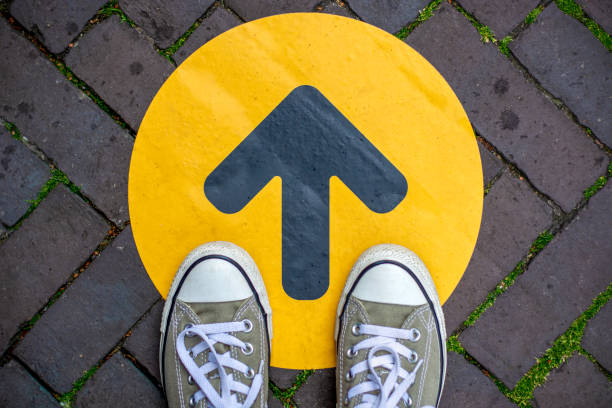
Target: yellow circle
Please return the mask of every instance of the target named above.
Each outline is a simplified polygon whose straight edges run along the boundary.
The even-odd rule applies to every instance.
[[[349,271],[360,253],[374,244],[389,242],[406,246],[420,255],[432,274],[442,303],[450,296],[466,268],[477,239],[482,208],[483,187],[479,153],[471,125],[455,94],[439,73],[411,47],[374,26],[346,18],[324,14],[298,13],[265,18],[241,25],[208,42],[176,69],[154,98],[142,122],[133,151],[129,179],[129,205],[134,236],[143,264],[158,290],[164,297],[182,260],[191,249],[206,241],[223,240],[235,243],[250,252],[263,275],[273,312],[272,366],[293,369],[334,367],[336,362],[333,329],[337,303]],[[217,210],[207,199],[202,189],[206,178],[292,90],[305,84],[316,88],[406,177],[408,194],[394,210],[386,214],[373,213],[335,176],[330,181],[329,289],[317,300],[294,300],[284,292],[281,280],[281,179],[276,177],[238,213],[228,215]]]

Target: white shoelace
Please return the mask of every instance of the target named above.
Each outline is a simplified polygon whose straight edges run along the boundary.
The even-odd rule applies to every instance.
[[[364,381],[349,389],[346,401],[363,394],[362,401],[354,408],[396,408],[401,398],[406,406],[413,404],[407,389],[414,384],[417,372],[423,363],[423,359],[418,360],[417,353],[396,341],[400,339],[415,342],[421,337],[418,329],[401,329],[365,324],[361,324],[353,327],[353,333],[360,335],[368,335],[372,336],[358,343],[347,351],[351,355],[355,355],[360,350],[370,348],[367,359],[352,366],[347,375],[347,379],[350,380],[363,371],[369,371]],[[409,372],[401,367],[400,355],[412,363],[416,363],[414,370]],[[389,372],[384,383],[376,371],[379,366]],[[379,394],[371,394],[377,390]]]
[[[217,343],[239,347],[243,353],[248,354],[253,351],[252,344],[244,342],[228,333],[243,331],[248,333],[252,328],[252,322],[246,321],[193,325],[188,325],[178,336],[176,342],[178,356],[194,382],[198,385],[199,389],[190,399],[189,405],[194,406],[204,398],[216,408],[248,408],[253,404],[263,383],[263,360],[260,364],[259,371],[255,376],[254,370],[245,364],[231,357],[230,350],[219,355],[213,346]],[[233,379],[233,374],[227,374],[226,367],[237,371],[252,379],[250,387]],[[220,383],[220,393],[209,383],[208,374],[217,370]],[[185,336],[189,337],[198,336],[203,340],[188,350],[185,345]],[[208,361],[201,366],[196,365],[195,359],[199,354],[208,351]],[[246,395],[243,403],[238,402],[237,393]]]

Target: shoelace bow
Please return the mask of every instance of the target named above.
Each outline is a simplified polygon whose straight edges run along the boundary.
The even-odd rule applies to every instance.
[[[205,397],[212,406],[219,408],[250,408],[256,399],[263,382],[263,361],[261,362],[258,373],[252,377],[252,382],[250,387],[233,379],[233,374],[227,374],[226,367],[242,373],[247,377],[255,372],[245,364],[231,357],[230,350],[220,355],[213,346],[217,343],[239,347],[243,351],[247,350],[250,345],[229,334],[233,332],[250,332],[249,322],[248,321],[233,322],[206,324],[188,326],[178,335],[176,343],[178,355],[182,363],[194,382],[198,385],[199,389],[190,399],[190,406],[194,406]],[[220,393],[209,383],[208,374],[217,370],[220,382]],[[185,345],[185,336],[190,337],[198,336],[203,340],[188,350]],[[208,351],[208,361],[201,366],[196,365],[195,359],[199,354]],[[247,396],[242,404],[238,401],[236,392]]]
[[[354,386],[349,390],[345,402],[362,394],[362,401],[354,408],[396,408],[401,399],[406,406],[411,406],[412,402],[407,390],[413,385],[418,371],[423,363],[423,359],[418,360],[416,352],[401,344],[397,340],[407,340],[415,342],[421,337],[417,329],[401,329],[365,324],[356,325],[359,335],[368,335],[372,336],[356,344],[348,352],[354,356],[361,349],[370,349],[367,359],[352,366],[346,376],[350,380],[363,371],[369,371],[364,381]],[[416,363],[415,368],[410,372],[402,368],[400,356],[406,357],[410,363]],[[384,383],[376,371],[378,367],[384,368],[388,373]],[[371,393],[378,391],[378,395]]]

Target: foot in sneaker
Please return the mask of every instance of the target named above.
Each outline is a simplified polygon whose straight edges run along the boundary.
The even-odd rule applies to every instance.
[[[446,366],[445,328],[441,307],[433,281],[424,264],[413,252],[401,246],[385,244],[372,247],[363,253],[351,271],[339,303],[336,322],[337,364],[337,396],[338,406],[357,407],[422,407],[437,406],[442,391]]]
[[[244,250],[233,244],[224,242],[212,242],[198,247],[187,256],[174,279],[164,307],[161,328],[160,353],[160,367],[162,384],[170,407],[267,407],[269,351],[272,334],[270,306],[262,278],[253,260]]]

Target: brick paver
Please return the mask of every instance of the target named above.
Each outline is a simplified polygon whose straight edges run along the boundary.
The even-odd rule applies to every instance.
[[[582,199],[584,190],[598,177],[605,173],[607,162],[604,155],[583,131],[541,94],[499,51],[493,44],[483,44],[478,33],[465,17],[444,1],[441,7],[431,19],[416,28],[406,40],[436,67],[450,84],[462,103],[476,130],[496,147],[512,162],[525,172],[535,186],[558,202],[566,211],[571,209]]]
[[[441,408],[469,407],[470,408],[505,408],[516,407],[504,395],[500,393],[497,387],[491,380],[484,376],[477,367],[470,363],[463,357],[453,352],[449,352],[448,357],[445,387],[439,406]]]
[[[488,292],[494,289],[497,284],[512,271],[518,262],[527,254],[532,243],[552,222],[552,211],[528,186],[505,171],[501,177],[491,188],[484,200],[483,216],[479,236],[474,253],[465,273],[458,286],[445,304],[444,309],[447,331],[453,332],[485,298]]]
[[[590,305],[592,301],[610,282],[610,266],[612,219],[609,215],[609,210],[612,206],[612,182],[590,200],[587,207],[535,258],[524,274],[518,278],[514,285],[498,298],[493,306],[484,313],[474,326],[469,327],[460,337],[463,345],[474,357],[510,387],[514,386],[520,378],[535,362],[535,358],[551,346],[553,341]]]
[[[612,336],[609,334],[612,327],[612,302],[608,301],[601,309],[595,317],[587,324],[582,342],[582,345],[607,371],[612,372]]]
[[[21,408],[25,407],[48,408],[60,407],[59,403],[18,363],[14,360],[12,360],[0,368],[0,405],[4,408]]]
[[[480,143],[478,143],[479,150],[480,154],[483,174],[483,183],[485,187],[500,171],[503,167],[503,163],[501,161],[494,153],[490,151],[484,146]]]
[[[112,16],[94,27],[75,45],[66,58],[66,62],[76,75],[86,82],[134,129],[138,129],[141,120],[154,96],[166,78],[170,75],[174,68],[170,62],[156,52],[152,42],[126,23],[122,23],[118,16]]]
[[[214,2],[214,0],[165,0],[161,1],[139,0],[120,0],[119,4],[121,8],[136,24],[144,29],[155,41],[158,46],[162,48],[166,48],[172,45],[199,17],[203,15],[206,11]]]
[[[30,43],[22,37],[3,20],[0,24],[0,73],[0,104],[3,118],[17,125],[22,135],[42,149],[75,184],[114,222],[124,222],[128,216],[127,193],[127,181],[130,155],[133,142],[132,138],[115,123],[112,119],[70,82]]]
[[[554,4],[545,9],[518,39],[510,44],[511,49],[519,59],[544,87],[558,97],[608,146],[612,146],[612,104],[610,100],[612,93],[612,55],[592,33],[581,23],[559,10]]]
[[[570,358],[559,368],[552,371],[544,385],[534,391],[534,406],[541,408],[573,408],[577,407],[608,408],[612,399],[612,387],[604,375],[584,356],[577,355]]]
[[[140,362],[147,370],[149,374],[156,378],[161,385],[159,365],[159,355],[160,327],[164,302],[160,300],[144,317],[135,327],[125,343],[124,348]]]
[[[323,369],[316,370],[296,392],[293,399],[299,407],[304,407],[321,408],[334,406],[336,401],[336,389],[335,384],[336,380],[335,373],[335,369]]]
[[[56,390],[63,393],[70,390],[74,381],[83,375],[85,371],[106,355],[137,320],[160,297],[141,264],[135,246],[130,228],[121,233],[100,255],[83,274],[67,289],[65,294],[51,307],[17,347],[15,353],[43,378]]]
[[[341,16],[346,17],[354,18],[350,11],[346,5],[346,3],[339,0],[332,0],[323,4],[321,10],[322,12]]]
[[[252,20],[272,15],[285,13],[298,12],[307,12],[314,11],[315,7],[321,0],[261,0],[255,1],[233,0],[225,0],[223,3],[237,13],[240,17],[246,21]]]
[[[581,5],[583,10],[601,26],[608,33],[612,33],[612,3],[608,0],[576,0]]]
[[[57,0],[16,0],[11,3],[10,11],[12,15],[29,30],[36,34],[43,44],[53,53],[59,53],[65,50],[68,45],[84,27],[87,23],[107,1],[106,0],[67,1]]]
[[[491,29],[498,39],[502,38],[510,32],[524,20],[528,13],[536,7],[541,2],[538,0],[515,0],[511,1],[499,0],[462,0],[461,5],[471,14],[483,24],[487,25]]]
[[[226,31],[242,23],[236,16],[226,9],[222,7],[217,7],[198,27],[185,42],[181,48],[173,55],[174,60],[179,64],[183,62],[187,57],[208,41]]]
[[[158,389],[127,359],[119,353],[115,353],[111,358],[101,366],[77,395],[73,406],[97,408],[108,407],[167,407],[159,389]]]
[[[100,216],[61,184],[54,189],[29,218],[0,245],[0,257],[2,264],[0,271],[0,349],[4,351],[10,338],[17,332],[18,326],[31,318],[63,284],[77,268],[85,262],[106,234],[108,227]]]
[[[0,221],[10,226],[16,223],[24,214],[30,206],[29,201],[34,200],[38,193],[49,178],[49,167],[37,157],[21,142],[13,138],[7,129],[0,129]]]
[[[357,15],[367,22],[383,29],[391,33],[395,33],[413,21],[418,17],[420,11],[429,4],[429,0],[387,0],[378,2],[374,2],[367,0],[351,0],[347,3]]]
[[[295,380],[296,376],[301,370],[293,370],[271,367],[269,371],[269,375],[270,379],[274,382],[274,384],[283,389],[286,389],[292,386]]]

